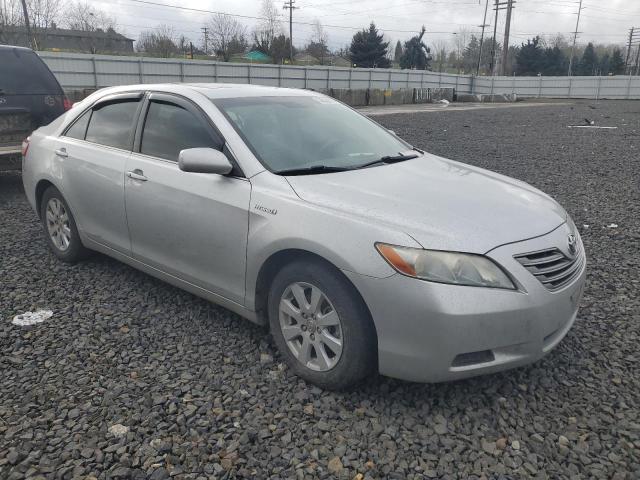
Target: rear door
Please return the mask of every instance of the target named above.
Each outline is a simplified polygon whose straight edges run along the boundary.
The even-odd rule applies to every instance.
[[[0,48],[0,150],[6,150],[12,146],[19,145],[25,137],[37,128],[51,122],[65,111],[63,91],[52,73],[40,58],[32,50],[21,48]]]
[[[92,240],[126,254],[130,254],[130,242],[127,228],[124,198],[124,176],[125,166],[132,149],[135,128],[142,102],[143,92],[111,95],[102,99],[91,108],[83,113],[76,119],[59,139],[59,143],[55,155],[63,166],[64,176],[64,194],[71,207],[80,229]]]
[[[223,139],[203,112],[193,103],[182,97],[160,93],[151,93],[145,115],[141,118],[135,150],[127,162],[125,188],[127,217],[134,258],[240,304],[244,303],[244,284],[249,206],[251,186],[246,178],[213,174],[189,173],[180,170],[177,162],[179,153],[182,149],[205,147],[226,151]]]

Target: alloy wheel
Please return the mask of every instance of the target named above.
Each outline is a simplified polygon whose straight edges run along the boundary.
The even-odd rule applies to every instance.
[[[297,282],[288,286],[282,294],[279,306],[279,324],[285,341],[289,349],[296,359],[307,368],[316,371],[327,371],[335,367],[342,355],[343,341],[342,324],[337,312],[328,298],[318,287],[307,283]]]
[[[65,251],[70,247],[72,233],[69,222],[69,216],[63,203],[57,198],[54,197],[49,199],[46,209],[46,225],[51,241],[56,248],[61,251]]]

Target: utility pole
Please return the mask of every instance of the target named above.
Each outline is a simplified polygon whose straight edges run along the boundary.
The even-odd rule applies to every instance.
[[[490,68],[492,75],[495,75],[497,70],[496,68],[497,66],[496,58],[497,54],[497,42],[496,38],[497,34],[498,12],[501,10],[512,8],[512,3],[516,2],[513,0],[509,0],[505,1],[495,0],[495,4],[494,9],[496,13],[495,16],[494,25],[493,40],[491,60]]]
[[[487,14],[488,10],[488,6],[489,0],[486,0],[483,22],[481,26],[482,30],[479,46],[479,49],[477,67],[476,76],[479,76],[480,69],[481,65],[482,55],[482,50],[483,46],[485,29],[488,25],[486,23]]]
[[[626,73],[630,75],[632,73],[634,65],[638,65],[638,58],[633,65],[630,62],[631,53],[634,45],[638,45],[640,52],[640,28],[632,27],[630,31],[627,52],[625,62]]]
[[[208,55],[208,26],[207,28],[206,26],[201,28],[202,32],[203,32],[204,50],[205,55]]]
[[[494,69],[495,63],[496,49],[497,47],[496,42],[497,28],[499,7],[499,0],[495,0],[495,6],[494,8],[495,12],[494,29],[493,31],[492,48],[490,66],[491,75],[493,76],[495,74]]]
[[[30,47],[33,49],[37,49],[36,43],[33,36],[32,36],[29,18],[26,0],[22,0],[22,4],[25,26],[27,35]]]
[[[506,69],[508,54],[509,42],[510,30],[510,26],[514,0],[508,0],[507,7],[507,14],[505,28],[502,57],[501,69],[501,73],[503,76],[506,75]]]
[[[638,46],[635,63],[635,73],[636,77],[639,73],[640,71],[640,45],[638,45]]]
[[[578,30],[582,7],[583,0],[580,0],[579,5],[577,16],[576,28],[574,34],[573,42],[572,46],[570,59],[568,71],[568,77],[572,76],[572,72],[574,56],[575,49],[577,37],[578,33],[580,33]]]
[[[293,10],[300,7],[295,7],[295,0],[286,0],[284,4],[283,9],[289,9],[289,31],[290,37],[289,35],[290,45],[290,53],[289,58],[290,64],[293,64],[293,41],[292,34],[293,14]]]

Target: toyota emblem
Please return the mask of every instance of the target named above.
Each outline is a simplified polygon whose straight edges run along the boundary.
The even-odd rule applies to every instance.
[[[573,234],[569,234],[568,237],[568,248],[569,252],[571,255],[575,255],[577,251],[577,239],[575,235]]]

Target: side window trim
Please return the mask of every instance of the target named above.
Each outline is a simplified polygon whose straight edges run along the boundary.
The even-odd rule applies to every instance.
[[[224,151],[225,140],[218,130],[207,120],[207,116],[195,104],[181,96],[172,94],[164,93],[150,92],[145,98],[143,114],[139,123],[138,121],[139,131],[136,129],[136,135],[133,152],[142,154],[141,149],[142,138],[151,103],[155,101],[171,104],[184,109],[194,115],[211,135],[213,139],[219,140]]]
[[[235,177],[246,178],[237,161],[229,149],[225,138],[203,110],[199,106],[189,99],[178,94],[163,92],[148,91],[141,103],[141,113],[137,122],[132,153],[143,155],[161,161],[174,164],[177,162],[153,156],[147,155],[141,152],[142,135],[152,100],[173,104],[188,111],[197,117],[205,128],[211,133],[213,138],[219,139],[222,147],[221,151],[227,156],[233,166],[233,170],[230,175]]]
[[[90,123],[93,112],[93,107],[89,107],[84,110],[78,115],[68,124],[60,135],[68,138],[72,138],[74,140],[78,140],[85,141],[86,135],[87,130]],[[67,133],[86,113],[89,117],[83,133],[82,139],[77,138],[73,137],[68,137]]]
[[[67,133],[77,121],[85,115],[89,111],[89,118],[85,128],[83,138],[81,139],[73,138],[76,140],[86,141],[91,144],[99,145],[106,148],[111,148],[123,151],[133,151],[134,140],[137,133],[137,127],[144,102],[143,96],[145,95],[145,91],[135,91],[131,92],[124,92],[107,95],[98,99],[73,119],[64,129],[60,136],[67,136]],[[107,145],[98,144],[94,142],[87,141],[86,136],[89,127],[93,116],[93,112],[96,107],[103,106],[109,103],[113,103],[129,99],[143,99],[138,102],[138,107],[135,114],[133,123],[136,127],[134,134],[129,139],[128,149],[123,149]]]

